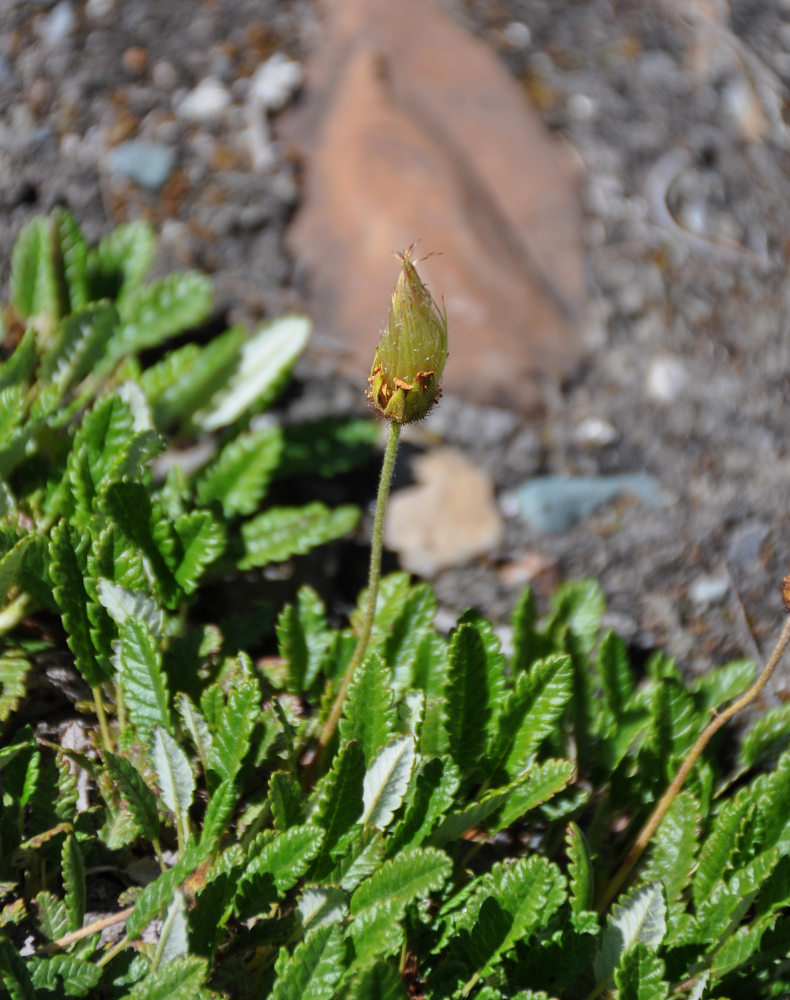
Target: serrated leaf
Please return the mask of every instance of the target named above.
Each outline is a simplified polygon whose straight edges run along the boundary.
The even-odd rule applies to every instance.
[[[233,782],[226,779],[217,787],[212,795],[205,813],[200,840],[200,845],[215,850],[227,828],[228,821],[236,805],[239,794]]]
[[[380,652],[385,663],[390,667],[392,675],[392,687],[396,697],[413,683],[419,650],[426,637],[431,634],[437,606],[436,598],[432,588],[426,582],[412,586],[391,624],[386,630],[384,642]]]
[[[37,338],[36,331],[33,327],[28,327],[9,358],[0,363],[0,392],[10,388],[21,390],[29,380],[36,362],[37,357],[36,342]],[[4,424],[13,413],[3,413],[0,421]],[[22,415],[17,408],[15,412],[16,418],[16,425],[20,424]]]
[[[11,651],[0,656],[0,724],[4,724],[18,708],[26,693],[26,681],[31,668],[31,662],[25,657]],[[0,760],[0,771],[3,764]]]
[[[592,862],[587,844],[586,839],[577,824],[572,822],[568,826],[566,832],[566,844],[569,862],[568,871],[571,908],[575,916],[579,917],[584,913],[592,908],[594,888],[594,879]]]
[[[497,811],[511,796],[513,789],[513,785],[509,785],[504,788],[499,788],[487,791],[478,801],[474,801],[448,813],[442,820],[430,836],[430,842],[438,846],[456,840],[469,830],[482,824],[486,819]]]
[[[594,968],[597,983],[602,989],[608,984],[623,955],[629,952],[639,941],[651,949],[656,949],[666,935],[666,905],[661,884],[657,881],[637,887],[614,904],[602,937],[600,949],[595,959]]]
[[[297,901],[296,908],[305,934],[318,928],[340,922],[344,919],[348,911],[348,906],[345,893],[337,887],[308,886],[302,892]]]
[[[576,773],[576,765],[571,761],[556,759],[550,759],[533,766],[521,777],[510,786],[511,792],[501,811],[498,815],[495,830],[489,823],[489,832],[493,833],[506,828],[531,810],[547,802],[566,787],[573,779]]]
[[[86,898],[85,865],[79,845],[75,836],[71,834],[64,841],[62,849],[62,869],[64,888],[64,899],[66,908],[69,915],[70,930],[76,930],[82,927],[85,912]]]
[[[308,342],[312,325],[306,317],[293,315],[282,317],[264,325],[244,343],[237,369],[224,390],[217,394],[206,408],[194,416],[194,422],[205,430],[212,431],[230,425],[257,404],[270,401],[278,391],[284,379]]]
[[[213,743],[209,758],[211,768],[223,779],[232,779],[236,776],[249,749],[252,732],[261,712],[260,693],[257,683],[251,679],[246,679],[234,686],[229,695],[218,725],[215,730]]]
[[[695,861],[700,814],[700,806],[694,795],[688,790],[679,793],[652,839],[649,857],[643,873],[644,881],[660,880],[664,887],[665,899],[669,905],[679,898],[683,892]]]
[[[175,959],[154,972],[148,974],[132,988],[130,992],[122,1000],[209,1000],[214,994],[202,988],[208,976],[208,964],[205,959],[193,956],[183,956]]]
[[[0,936],[0,982],[12,1000],[36,1000],[36,993],[28,970],[19,953],[18,949],[7,940],[4,936]]]
[[[302,507],[273,507],[243,524],[241,530],[245,553],[239,562],[239,568],[246,569],[265,566],[273,562],[283,561],[294,555],[304,554],[319,545],[343,536],[355,528],[359,515],[358,508],[348,505],[330,509],[320,502],[314,502]]]
[[[605,607],[605,599],[600,585],[597,580],[587,579],[565,583],[559,586],[551,597],[551,621],[548,631],[556,633],[566,624],[578,641],[580,651],[589,655],[595,644]]]
[[[85,376],[95,371],[100,372],[108,367],[106,356],[108,347],[116,331],[119,321],[117,311],[108,303],[92,303],[64,318],[59,325],[59,335],[53,347],[43,358],[39,377],[44,381],[54,383],[61,395],[78,384]]]
[[[166,677],[163,672],[157,641],[143,621],[128,617],[120,628],[120,647],[119,662],[121,687],[130,718],[139,733],[145,738],[155,724],[169,730],[172,726]]]
[[[114,354],[134,353],[157,346],[176,334],[186,329],[197,326],[209,316],[212,304],[212,284],[207,277],[194,271],[171,273],[144,286],[139,286],[125,295],[119,307],[122,323],[114,345]]]
[[[130,939],[136,938],[148,924],[152,920],[161,914],[170,902],[175,888],[182,885],[187,877],[210,855],[210,850],[205,844],[196,844],[191,840],[181,857],[173,867],[165,871],[145,887],[137,899],[133,911],[126,921],[126,931]]]
[[[401,975],[393,966],[384,961],[380,961],[360,974],[352,985],[350,996],[351,1000],[407,1000],[407,996]]]
[[[278,427],[268,427],[240,435],[226,444],[218,456],[203,472],[197,482],[196,494],[199,503],[208,504],[215,501],[220,504],[226,517],[252,514],[258,507],[267,490],[269,482],[277,467],[283,447],[282,432]]]
[[[26,550],[32,541],[32,536],[27,535],[21,537],[0,559],[0,601],[4,600],[10,587],[14,584],[18,573],[22,565]]]
[[[336,851],[343,846],[350,832],[357,827],[363,808],[363,785],[365,774],[364,752],[359,742],[353,741],[341,748],[332,763],[331,769],[320,781],[317,790],[318,799],[313,821],[326,831],[321,858],[313,874],[315,878],[322,878],[331,867],[331,861]]]
[[[619,991],[618,996],[619,1000],[666,1000],[670,996],[669,985],[663,980],[664,970],[664,962],[644,944],[639,941],[631,951],[624,953],[614,975],[615,983]]]
[[[153,636],[162,636],[164,632],[164,613],[153,598],[139,590],[129,590],[122,586],[104,578],[97,580],[97,595],[100,602],[117,626],[121,627],[128,618],[140,620],[146,625]]]
[[[751,768],[766,762],[784,752],[790,745],[790,703],[786,703],[778,707],[771,709],[760,715],[743,736],[738,756],[738,764],[744,768]]]
[[[151,764],[155,772],[165,806],[174,814],[178,823],[183,825],[187,819],[187,815],[192,803],[195,787],[195,780],[187,756],[169,733],[159,725],[155,725],[152,730],[152,740],[150,754]]]
[[[452,865],[447,855],[442,851],[429,847],[411,849],[402,852],[382,865],[356,889],[351,898],[350,909],[352,916],[357,917],[366,911],[387,904],[391,914],[401,915],[410,903],[425,898],[442,888],[451,874]]]
[[[603,639],[598,654],[598,667],[606,710],[614,725],[619,724],[625,715],[626,707],[634,691],[634,680],[630,667],[625,642],[615,633],[610,630]]]
[[[753,804],[750,796],[742,795],[727,801],[715,817],[709,834],[704,840],[700,850],[698,863],[692,884],[692,893],[696,907],[708,896],[714,884],[721,879],[730,867],[729,862],[736,839],[736,835]]]
[[[12,305],[20,316],[37,320],[37,325],[43,325],[44,330],[50,330],[61,314],[62,306],[55,265],[54,233],[52,220],[42,217],[37,217],[23,227],[18,236],[12,251],[10,289]]]
[[[362,881],[367,878],[381,865],[384,855],[384,838],[381,832],[372,827],[361,831],[359,836],[351,845],[349,851],[341,860],[339,864],[339,881],[341,888],[348,892],[353,892]]]
[[[66,301],[65,312],[74,312],[86,304],[89,299],[87,276],[87,245],[78,223],[73,214],[63,207],[58,207],[53,214],[54,234],[59,250],[59,261],[63,290]]]
[[[397,824],[388,842],[388,851],[391,855],[404,847],[418,846],[428,839],[439,822],[451,807],[460,784],[460,776],[450,757],[429,760],[417,776],[415,783],[414,794],[402,820]]]
[[[75,658],[75,665],[89,686],[96,687],[109,676],[109,665],[99,659],[91,637],[91,622],[88,615],[89,598],[85,586],[86,562],[79,552],[75,536],[66,521],[61,521],[52,529],[50,541],[50,573],[54,586],[53,590],[67,634],[67,642]]]
[[[446,726],[449,736],[451,755],[462,774],[470,773],[478,767],[487,742],[486,727],[492,712],[492,706],[489,699],[486,650],[479,632],[471,624],[462,624],[454,633],[450,648],[450,664],[445,695],[447,703],[446,714]]]
[[[157,969],[169,963],[178,958],[187,956],[189,949],[189,940],[186,916],[186,903],[184,895],[179,889],[175,889],[172,900],[164,918],[159,938],[153,958],[153,968]]]
[[[292,828],[270,838],[260,851],[249,861],[239,879],[234,904],[240,919],[247,919],[264,912],[272,902],[298,882],[308,869],[321,850],[324,839],[324,831],[313,824]]]
[[[363,809],[361,823],[384,830],[403,801],[410,781],[416,757],[414,738],[410,734],[403,737],[393,739],[379,751],[371,762],[365,775],[363,786]]]
[[[90,296],[92,300],[106,297],[111,298],[122,297],[138,286],[148,274],[153,262],[156,244],[155,234],[151,226],[140,219],[117,227],[100,241],[98,247],[88,253],[88,269]]]
[[[337,924],[332,924],[316,930],[296,947],[292,956],[283,957],[283,962],[278,961],[278,975],[271,993],[271,1000],[329,1000],[334,996],[336,986],[344,972],[346,948],[341,930]]]
[[[391,689],[392,675],[391,671],[376,653],[369,653],[356,669],[353,679],[348,691],[339,725],[340,738],[344,741],[358,739],[363,748],[366,762],[370,763],[374,756],[387,741],[394,731],[396,717]]]
[[[177,422],[185,423],[226,385],[238,365],[241,348],[248,335],[242,327],[235,327],[216,337],[203,348],[192,342],[170,352],[156,364],[142,373],[140,384],[152,408],[156,426],[162,430]]]
[[[191,511],[176,518],[174,527],[181,545],[180,559],[174,570],[175,579],[187,595],[194,592],[204,571],[224,550],[226,537],[224,527],[206,511]]]
[[[213,738],[207,723],[187,694],[179,693],[176,697],[176,708],[184,723],[185,727],[200,758],[204,773],[207,773],[213,744]]]
[[[155,841],[159,835],[159,821],[156,801],[153,793],[146,784],[141,774],[129,760],[105,751],[104,758],[106,766],[113,780],[117,784],[128,809],[133,816],[143,836],[149,841]]]
[[[33,956],[28,962],[34,989],[59,996],[78,997],[85,996],[98,985],[102,975],[102,969],[94,963],[69,954],[57,954],[44,958]]]
[[[41,931],[50,941],[54,941],[65,935],[71,928],[71,918],[65,903],[48,892],[41,891],[35,896],[34,903],[39,925]]]
[[[275,829],[281,831],[296,825],[301,821],[303,809],[302,792],[298,782],[283,771],[277,771],[271,774],[268,800],[271,806]]]
[[[743,968],[759,948],[766,926],[758,924],[754,926],[741,926],[725,939],[714,955],[711,965],[711,974],[714,979],[719,979],[731,972]]]
[[[565,880],[556,865],[537,855],[512,862],[496,864],[484,875],[475,881],[473,890],[454,928],[458,943],[472,967],[483,976],[487,975],[517,943],[527,941],[539,927],[544,925],[565,899]]]
[[[311,685],[317,676],[324,660],[332,637],[327,627],[324,604],[315,590],[304,584],[299,590],[295,604],[286,605],[278,617],[276,628],[280,654],[286,662],[287,676],[287,691],[301,696]]]
[[[572,694],[573,672],[570,657],[563,655],[555,655],[534,663],[529,673],[519,675],[514,692],[503,712],[503,717],[508,719],[507,728],[514,728],[511,719],[520,717],[520,721],[514,733],[504,764],[507,774],[516,775],[524,768],[532,755],[546,738],[555,730]]]

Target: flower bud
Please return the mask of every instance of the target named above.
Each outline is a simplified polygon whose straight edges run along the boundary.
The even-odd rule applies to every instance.
[[[388,419],[402,423],[418,420],[424,417],[440,395],[440,381],[447,356],[447,322],[444,310],[439,308],[417,273],[412,256],[414,246],[398,254],[403,265],[394,292],[387,322],[377,347],[369,380],[368,399]]]

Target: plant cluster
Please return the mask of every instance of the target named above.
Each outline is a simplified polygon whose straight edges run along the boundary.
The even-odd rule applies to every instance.
[[[269,484],[309,467],[327,472],[348,467],[373,440],[369,424],[349,421],[294,429],[252,418],[272,404],[307,336],[303,321],[292,317],[267,326],[250,339],[235,328],[202,345],[191,333],[210,313],[210,286],[196,273],[145,282],[154,243],[145,225],[126,225],[90,249],[69,213],[61,211],[24,229],[15,250],[0,377],[0,722],[0,998],[90,997],[137,1000],[222,997],[282,1000],[407,1000],[473,997],[483,1000],[748,999],[790,996],[790,705],[766,713],[738,738],[710,715],[755,682],[753,664],[733,662],[691,682],[662,654],[635,665],[620,637],[602,628],[604,598],[591,580],[562,586],[542,618],[529,591],[516,603],[508,651],[490,622],[467,611],[447,636],[435,628],[436,599],[430,587],[401,573],[372,577],[347,625],[336,628],[316,590],[306,585],[254,636],[254,657],[232,646],[232,630],[196,604],[204,587],[299,555],[348,532],[356,522],[355,508],[265,506]],[[91,720],[86,747],[65,748],[36,723],[54,666],[67,661],[83,679]],[[217,448],[191,473],[155,464],[164,449],[208,434]],[[646,828],[642,857],[621,868]],[[108,903],[96,902],[109,883],[117,888]]]

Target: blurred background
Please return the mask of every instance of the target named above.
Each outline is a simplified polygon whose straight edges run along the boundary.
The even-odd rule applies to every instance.
[[[606,592],[610,620],[639,656],[661,645],[693,671],[729,657],[758,657],[781,625],[780,580],[790,569],[790,457],[788,446],[790,147],[790,2],[775,0],[369,0],[0,0],[0,286],[7,288],[12,241],[25,221],[60,204],[70,207],[94,242],[124,219],[148,218],[161,234],[159,268],[200,267],[216,280],[216,329],[294,310],[311,312],[316,330],[287,403],[291,416],[364,411],[363,389],[398,264],[391,253],[419,239],[423,274],[448,311],[451,351],[445,396],[424,426],[410,432],[387,540],[403,566],[434,581],[447,618],[469,605],[504,622],[522,586],[532,584],[543,601],[560,579],[594,574]],[[785,697],[786,679],[780,675],[772,697]]]

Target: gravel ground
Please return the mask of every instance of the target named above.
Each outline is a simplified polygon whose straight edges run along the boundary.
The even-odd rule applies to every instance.
[[[514,602],[518,580],[531,574],[543,596],[556,578],[597,575],[606,593],[612,622],[638,651],[662,646],[693,671],[724,659],[766,652],[780,625],[779,580],[790,570],[789,461],[784,431],[788,400],[790,289],[786,279],[790,214],[787,113],[790,75],[790,3],[693,0],[457,0],[447,8],[497,49],[552,129],[566,137],[583,164],[591,310],[584,336],[590,356],[579,375],[566,385],[546,385],[546,415],[528,425],[505,411],[474,411],[449,398],[435,411],[428,431],[466,449],[506,492],[536,474],[650,473],[659,485],[661,501],[652,507],[623,499],[561,533],[543,536],[509,516],[503,548],[484,564],[438,575],[435,586],[448,610],[471,604],[501,619]],[[250,170],[250,95],[255,68],[277,51],[303,62],[320,39],[315,11],[306,0],[222,0],[5,2],[0,21],[0,286],[6,287],[12,238],[31,215],[65,202],[82,221],[91,240],[127,217],[147,217],[162,231],[161,269],[196,265],[214,275],[218,310],[221,319],[252,321],[294,305],[294,267],[282,248],[282,235],[299,199],[299,170],[276,143],[262,150],[271,160],[267,170]],[[110,149],[132,136],[152,140],[177,154],[160,191],[143,191],[111,170]],[[221,112],[196,121],[184,112],[182,100],[209,75],[220,79],[230,99]],[[319,362],[299,365],[300,380],[321,380],[327,373]],[[337,407],[349,406],[349,389],[340,388]],[[780,676],[775,693],[788,690]]]

